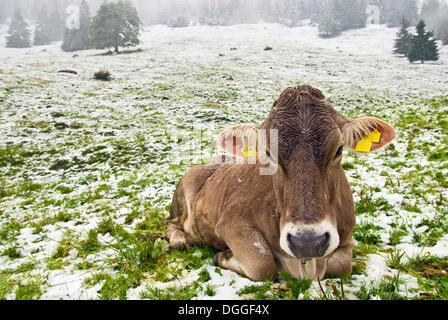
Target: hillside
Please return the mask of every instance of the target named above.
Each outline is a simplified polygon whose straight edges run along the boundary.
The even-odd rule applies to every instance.
[[[79,57],[60,51],[60,43],[26,49],[4,49],[5,25],[0,27],[0,299],[115,299],[193,298],[202,299],[258,298],[323,298],[316,282],[297,293],[292,283],[254,283],[229,271],[213,267],[214,250],[209,247],[193,248],[188,252],[168,251],[166,241],[161,238],[172,195],[178,181],[187,168],[194,164],[209,161],[216,153],[215,136],[228,126],[242,122],[257,124],[263,121],[277,96],[286,87],[305,83],[319,88],[346,117],[377,116],[396,126],[398,138],[387,150],[368,156],[359,156],[344,152],[343,164],[352,187],[357,212],[356,241],[353,276],[344,278],[344,288],[348,299],[448,298],[448,183],[446,178],[448,171],[448,45],[441,48],[439,62],[414,64],[392,54],[393,41],[397,30],[380,26],[348,31],[334,39],[320,39],[312,26],[289,28],[274,23],[223,27],[200,26],[174,29],[162,26],[144,28],[142,51],[114,56],[96,55],[102,51],[91,50],[78,52]],[[93,73],[101,69],[110,70],[113,79],[107,82],[94,80]],[[339,279],[322,281],[330,293],[332,281],[339,288]],[[59,70],[75,70],[77,74],[63,73]]]

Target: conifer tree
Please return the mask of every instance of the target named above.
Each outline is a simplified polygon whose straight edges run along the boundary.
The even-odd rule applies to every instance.
[[[6,47],[13,48],[22,48],[31,47],[31,34],[28,28],[28,24],[26,22],[23,18],[21,13],[19,9],[17,8],[13,17],[11,21],[6,39]]]
[[[334,3],[332,13],[334,17],[338,22],[340,24],[341,30],[348,30],[348,29],[364,27],[365,25],[365,18],[364,13],[362,9],[360,1],[356,0],[334,0]]]
[[[64,33],[64,37],[63,42],[61,47],[63,51],[73,51],[89,49],[90,45],[89,31],[91,20],[88,6],[85,0],[82,0],[80,5],[79,18],[79,28],[71,29],[66,28]]]
[[[91,38],[91,44],[97,49],[101,49],[113,47],[118,54],[119,46],[124,47],[134,46],[140,44],[139,36],[142,27],[142,23],[135,8],[129,1],[123,1],[121,0],[116,3],[104,3],[99,9],[97,14],[93,19],[91,24],[89,33]]]
[[[340,32],[341,27],[338,21],[336,21],[331,12],[327,11],[325,15],[323,17],[319,22],[318,27],[318,32],[323,36],[324,36],[328,37],[333,36]]]
[[[408,28],[410,27],[410,23],[407,19],[403,17],[401,23],[401,27],[398,33],[397,34],[397,38],[395,41],[393,54],[402,54],[407,57],[410,48],[412,37],[413,36],[409,33]]]
[[[45,3],[44,3],[40,11],[37,22],[34,35],[34,45],[46,45],[50,43],[51,42],[48,21],[48,16],[46,7]]]
[[[422,64],[425,61],[438,61],[439,57],[438,49],[436,40],[434,38],[434,33],[430,31],[425,31],[426,23],[421,19],[416,28],[417,34],[412,37],[410,49],[408,54],[408,58],[411,63],[415,61],[421,61]]]

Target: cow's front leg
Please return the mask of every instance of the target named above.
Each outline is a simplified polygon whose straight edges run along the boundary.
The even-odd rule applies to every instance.
[[[230,223],[223,225],[218,225],[216,229],[217,234],[226,244],[230,248],[215,255],[215,263],[222,268],[228,269],[245,276],[254,281],[263,281],[273,276],[276,270],[276,264],[272,253],[263,235],[257,230],[249,226],[240,226]]]
[[[324,277],[341,277],[345,274],[352,274],[352,260],[353,250],[355,243],[353,237],[350,242],[346,245],[338,248],[330,255],[328,259],[326,272]]]

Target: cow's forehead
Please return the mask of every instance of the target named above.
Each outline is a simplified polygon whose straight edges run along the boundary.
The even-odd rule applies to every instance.
[[[330,149],[332,145],[337,143],[341,135],[338,123],[339,121],[338,115],[331,103],[324,102],[317,104],[310,104],[283,106],[272,111],[271,116],[270,128],[278,130],[279,146],[280,150],[286,159],[290,158],[296,150],[309,151],[309,155],[314,157],[318,162],[322,160],[326,152]]]
[[[280,126],[282,122],[288,123],[289,121],[296,122],[295,124],[301,127],[318,127],[318,125],[312,121],[316,118],[325,121],[325,119],[331,119],[336,120],[338,117],[338,113],[333,107],[332,103],[318,90],[309,86],[298,86],[284,90],[274,104],[268,117],[268,123],[270,118],[274,125]]]
[[[270,127],[279,130],[279,135],[292,136],[300,135],[304,138],[325,138],[325,133],[337,129],[340,121],[338,113],[328,101],[322,101],[318,104],[309,104],[284,106],[280,108],[272,109],[270,116]]]
[[[269,115],[266,120],[261,126],[266,129],[274,129],[278,130],[279,144],[279,150],[288,159],[295,150],[304,148],[313,151],[308,154],[314,155],[317,160],[322,158],[324,153],[331,149],[333,144],[337,144],[341,137],[341,131],[342,126],[347,120],[335,110],[332,103],[323,95],[321,91],[310,86],[298,86],[285,89],[274,103]]]

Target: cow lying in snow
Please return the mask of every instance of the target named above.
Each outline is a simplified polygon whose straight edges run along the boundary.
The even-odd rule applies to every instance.
[[[373,117],[363,117],[350,121],[337,112],[332,105],[319,90],[308,86],[298,86],[285,89],[274,104],[268,117],[258,128],[247,124],[236,125],[223,131],[217,138],[218,146],[233,155],[232,160],[224,163],[219,159],[208,165],[200,165],[190,168],[181,179],[174,194],[167,229],[170,247],[182,249],[193,243],[208,243],[221,252],[215,255],[215,261],[219,266],[236,272],[256,281],[266,280],[278,271],[286,271],[297,278],[321,279],[327,276],[341,276],[345,273],[351,274],[354,242],[352,235],[355,222],[354,204],[350,187],[341,164],[342,147],[352,150],[366,142],[366,138],[374,131],[377,139],[368,141],[364,152],[374,151],[385,146],[396,137],[395,130],[388,123]],[[268,166],[275,169],[269,174],[260,174]],[[265,159],[254,163],[250,164],[254,158]]]

